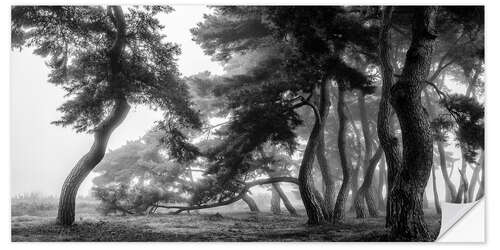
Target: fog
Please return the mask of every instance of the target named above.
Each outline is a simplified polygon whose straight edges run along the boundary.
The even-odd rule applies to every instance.
[[[10,51],[11,94],[11,188],[10,192],[12,196],[23,193],[40,193],[44,195],[58,195],[65,178],[74,165],[88,150],[92,143],[92,135],[88,134],[75,133],[71,128],[62,128],[49,123],[60,118],[60,113],[56,110],[65,100],[63,90],[47,82],[47,77],[49,70],[45,65],[44,59],[32,54],[31,50],[26,49],[22,51]],[[178,43],[182,49],[178,62],[180,72],[186,76],[207,70],[215,74],[221,74],[223,70],[222,66],[212,61],[192,39],[190,29],[203,19],[203,14],[211,12],[209,8],[204,6],[181,6],[174,6],[175,11],[160,18],[162,24],[166,26],[164,30],[168,41]],[[134,106],[122,125],[118,127],[111,137],[108,145],[108,149],[116,149],[128,141],[137,139],[146,133],[152,127],[154,122],[161,119],[161,113],[153,111],[143,106]],[[92,184],[92,178],[96,175],[92,172],[81,186],[78,194],[82,196],[88,195]],[[445,80],[447,87],[458,93],[464,93],[466,89],[449,78]],[[445,188],[442,176],[438,173],[437,180],[440,201],[445,199]],[[446,151],[453,153],[453,157],[460,158],[459,149],[452,144]],[[455,183],[459,183],[460,177],[458,171],[454,171],[451,179]],[[432,198],[432,182],[428,182],[427,196]],[[264,191],[267,189],[255,187],[255,192]],[[467,175],[469,179],[473,171],[468,170]],[[460,160],[454,164],[460,166]]]
[[[34,192],[46,195],[59,195],[60,189],[67,175],[81,156],[87,152],[92,143],[92,134],[77,134],[70,128],[63,128],[49,123],[60,118],[60,113],[56,110],[64,101],[64,91],[46,81],[49,70],[45,65],[43,58],[32,54],[31,50],[16,51],[10,52],[10,59],[11,129],[11,195]],[[185,76],[207,70],[215,74],[223,73],[222,67],[204,54],[202,50],[191,38],[190,29],[203,19],[203,13],[209,13],[210,9],[204,6],[186,6],[180,5],[174,7],[175,11],[166,15],[161,16],[160,20],[165,27],[164,31],[167,36],[166,40],[180,44],[182,51],[178,63],[180,72]],[[115,149],[124,144],[128,140],[135,140],[145,134],[153,125],[154,121],[161,119],[161,113],[150,110],[146,107],[137,106],[132,109],[122,125],[118,127],[111,137],[109,144],[109,149]],[[91,174],[82,185],[79,191],[79,195],[88,195],[91,187],[93,174]]]

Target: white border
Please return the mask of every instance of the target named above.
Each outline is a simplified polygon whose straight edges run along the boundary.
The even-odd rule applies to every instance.
[[[10,122],[9,107],[10,99],[9,88],[10,12],[10,5],[25,5],[44,4],[48,5],[65,4],[83,5],[100,4],[193,4],[226,5],[243,4],[254,5],[277,4],[292,5],[429,5],[486,5],[486,48],[487,96],[491,94],[492,98],[487,98],[487,106],[486,148],[490,149],[486,156],[487,176],[487,194],[499,190],[500,181],[494,180],[498,173],[498,168],[494,163],[493,156],[498,155],[494,152],[499,140],[500,116],[496,112],[500,107],[500,99],[494,95],[500,95],[500,80],[498,75],[500,71],[498,67],[500,39],[497,25],[500,25],[500,9],[497,1],[464,1],[460,0],[430,1],[361,1],[357,0],[345,1],[330,1],[326,0],[302,1],[297,0],[261,1],[256,0],[237,2],[233,0],[184,1],[176,0],[165,1],[143,0],[133,0],[120,1],[116,0],[96,1],[75,0],[71,1],[61,1],[47,0],[43,1],[11,0],[1,1],[1,14],[2,20],[0,34],[4,35],[1,40],[2,80],[0,84],[0,115],[3,119],[0,123],[0,151],[3,170],[9,174],[2,174],[1,186],[2,198],[1,214],[4,219],[1,225],[2,249],[24,249],[28,247],[44,249],[88,249],[89,247],[101,249],[118,248],[122,250],[149,247],[156,249],[161,248],[190,249],[194,247],[201,247],[199,243],[130,243],[126,244],[98,243],[10,243],[10,154],[9,147],[10,139],[9,126]],[[437,243],[298,243],[212,243],[203,244],[202,248],[220,250],[221,247],[235,247],[254,250],[264,248],[284,247],[291,248],[315,248],[319,249],[344,248],[352,250],[364,249],[368,246],[373,249],[385,249],[400,248],[406,246],[419,247],[435,247]],[[494,247],[499,250],[500,237],[498,237],[498,230],[493,229],[500,222],[499,218],[498,199],[495,194],[491,193],[490,200],[486,202],[489,211],[495,211],[488,214],[487,231],[487,245],[467,244],[439,244],[439,247],[457,249],[476,247]],[[465,228],[458,227],[451,231],[447,237],[451,237],[458,231],[459,235],[465,235],[475,230],[469,223]]]

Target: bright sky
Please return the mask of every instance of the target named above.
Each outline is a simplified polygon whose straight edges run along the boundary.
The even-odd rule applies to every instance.
[[[11,170],[11,196],[21,193],[38,192],[51,195],[58,195],[65,178],[75,164],[88,150],[92,143],[92,135],[86,134],[77,134],[70,128],[60,128],[49,123],[58,119],[61,114],[56,110],[64,101],[64,91],[46,81],[49,70],[45,65],[43,58],[33,55],[30,50],[15,51],[11,52],[10,72],[11,76]],[[216,74],[222,73],[222,67],[216,63],[211,61],[209,56],[204,55],[202,49],[193,41],[189,30],[202,20],[204,13],[209,13],[210,9],[204,6],[186,5],[177,5],[174,12],[160,17],[161,22],[165,25],[167,40],[180,44],[182,52],[178,62],[181,73],[185,76],[208,70]],[[152,126],[154,121],[161,119],[161,114],[150,110],[145,107],[134,107],[121,126],[116,129],[109,142],[109,149],[115,149],[122,145],[128,140],[134,140],[143,135]],[[92,173],[82,185],[78,195],[88,195],[91,185]]]

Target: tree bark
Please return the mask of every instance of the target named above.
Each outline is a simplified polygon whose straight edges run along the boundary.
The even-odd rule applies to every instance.
[[[335,201],[334,202],[335,194],[335,186],[333,169],[328,163],[327,159],[325,155],[326,147],[325,149],[324,132],[324,124],[322,130],[321,128],[319,135],[319,140],[318,145],[316,149],[316,157],[322,176],[323,181],[325,186],[323,196],[323,208],[325,212],[324,216],[326,220],[331,221],[333,217],[333,213]],[[319,112],[323,123],[326,123],[328,116],[331,103],[330,100],[330,95],[329,86],[326,82],[324,91],[327,92],[320,95],[320,105]]]
[[[324,122],[319,110],[313,105],[309,103],[308,105],[311,106],[315,114],[315,122],[305,149],[299,171],[299,189],[301,196],[308,218],[308,224],[315,225],[324,223],[326,220],[323,210],[323,202],[321,196],[314,186],[313,172],[315,152],[319,143],[320,131],[324,129]],[[320,106],[327,104],[323,101],[326,95],[328,99],[328,90],[327,81],[323,81],[320,86]]]
[[[116,100],[114,108],[111,113],[94,132],[94,142],[89,152],[82,157],[68,175],[62,187],[59,203],[57,223],[63,225],[69,225],[73,224],[75,217],[75,202],[78,189],[81,184],[88,175],[103,158],[106,150],[108,141],[114,129],[120,125],[127,115],[130,108],[126,100]]]
[[[364,175],[363,182],[360,188],[355,191],[353,198],[354,206],[357,218],[366,218],[365,206],[363,200],[367,201],[366,203],[371,216],[374,217],[378,217],[377,205],[374,199],[372,185],[373,175],[376,166],[383,152],[382,148],[379,149],[380,153],[376,158],[377,159],[372,159],[372,140],[369,125],[368,116],[366,111],[365,96],[361,90],[358,95],[358,103],[360,111],[361,122],[364,140],[365,147],[365,151],[363,163]],[[372,160],[376,160],[375,164],[372,164]]]
[[[433,138],[429,119],[421,101],[421,93],[426,84],[427,77],[429,73],[436,35],[435,24],[437,7],[414,7],[414,16],[412,32],[412,41],[406,56],[405,65],[401,76],[397,83],[391,88],[391,103],[396,112],[401,127],[403,142],[403,161],[389,198],[392,202],[393,221],[391,229],[392,236],[397,239],[402,239],[412,241],[425,241],[432,240],[423,216],[422,200],[426,185],[429,179],[433,162]]]
[[[339,122],[338,139],[338,147],[343,177],[342,184],[337,197],[334,209],[334,213],[333,222],[338,223],[343,222],[345,218],[345,210],[346,200],[348,195],[351,169],[352,168],[350,160],[347,156],[346,151],[346,122],[345,93],[345,88],[344,83],[339,82],[338,91],[338,104],[337,109]]]
[[[379,147],[374,156],[370,160],[367,167],[363,181],[362,185],[356,193],[354,200],[354,204],[357,218],[366,218],[366,209],[364,203],[365,200],[368,208],[369,213],[371,217],[378,217],[377,205],[375,201],[371,186],[375,169],[379,161],[382,156],[383,151],[381,147]]]
[[[382,91],[378,114],[377,127],[379,140],[384,152],[387,165],[387,182],[386,227],[392,226],[393,222],[393,208],[392,199],[388,199],[391,195],[395,180],[401,165],[401,157],[397,138],[394,133],[391,123],[391,115],[392,109],[390,105],[391,92],[391,88],[394,84],[394,72],[391,61],[390,31],[392,24],[392,18],[393,6],[387,6],[383,8],[382,17],[382,23],[379,35],[379,51],[380,65],[382,73]]]
[[[290,214],[290,215],[295,216],[297,215],[297,211],[296,210],[293,206],[284,192],[278,182],[273,184],[273,189],[276,191],[283,202],[283,203]]]
[[[75,216],[75,202],[78,189],[81,184],[87,176],[102,159],[105,153],[108,141],[114,129],[120,125],[127,115],[130,108],[123,94],[118,91],[121,83],[120,75],[121,69],[120,59],[125,43],[126,25],[122,9],[118,6],[113,6],[108,9],[113,18],[116,29],[115,40],[109,54],[110,58],[111,78],[110,86],[115,91],[114,106],[110,114],[94,131],[94,142],[89,152],[80,159],[67,177],[62,187],[59,202],[58,214],[56,219],[58,224],[65,225],[69,225],[73,224]]]
[[[242,197],[242,199],[248,206],[251,212],[260,212],[260,211],[256,203],[253,199],[252,197],[247,194],[244,194]]]

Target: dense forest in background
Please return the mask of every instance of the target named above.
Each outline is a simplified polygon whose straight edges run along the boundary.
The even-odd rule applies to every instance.
[[[72,225],[75,221],[75,201],[79,186],[92,170],[100,174],[94,180],[93,194],[100,202],[98,209],[104,216],[114,213],[140,215],[166,212],[170,215],[225,206],[242,200],[253,213],[261,211],[251,192],[251,187],[266,186],[271,194],[270,207],[273,214],[281,214],[281,202],[290,215],[300,218],[305,215],[307,224],[320,228],[324,225],[342,226],[365,218],[386,218],[380,226],[386,240],[431,241],[439,233],[430,229],[426,216],[441,213],[440,202],[465,203],[480,199],[484,194],[484,8],[475,6],[219,6],[191,31],[193,38],[211,58],[225,67],[223,76],[206,72],[184,77],[178,72],[176,59],[181,53],[179,46],[167,41],[161,31],[168,28],[159,23],[156,15],[174,10],[166,6],[121,7],[77,6],[17,6],[12,8],[12,49],[32,47],[35,54],[45,57],[51,70],[49,81],[67,91],[68,101],[60,106],[62,117],[55,124],[94,135],[94,143],[88,153],[80,159],[65,181],[59,199],[57,224]],[[108,152],[107,143],[115,128],[120,125],[133,105],[146,105],[163,113],[163,119],[141,138]],[[437,178],[445,181],[445,197],[439,197]],[[432,185],[433,197],[427,197],[425,188]],[[300,208],[291,200],[296,196],[301,198]]]

